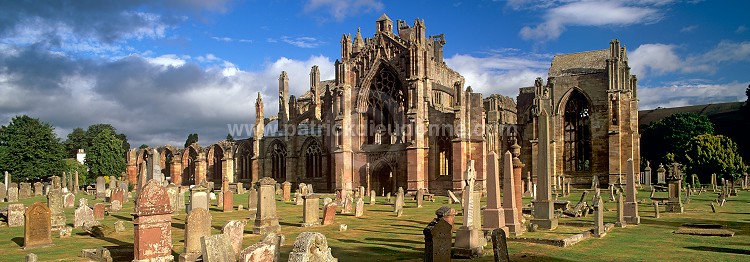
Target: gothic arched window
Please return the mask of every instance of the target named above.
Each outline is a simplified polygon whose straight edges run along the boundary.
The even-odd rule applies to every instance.
[[[406,97],[401,84],[397,76],[389,70],[380,69],[373,79],[369,89],[368,100],[368,109],[366,113],[367,144],[379,144],[404,143],[402,136],[399,132],[403,127],[403,119]]]
[[[282,179],[286,180],[286,158],[287,152],[285,146],[279,142],[275,142],[271,147],[270,158],[271,156],[271,174],[274,179],[278,181],[282,180]]]
[[[564,121],[564,170],[572,172],[590,171],[592,150],[591,145],[590,116],[590,108],[586,98],[579,90],[574,90],[565,106]]]
[[[311,178],[315,178],[322,177],[322,159],[320,145],[316,142],[312,142],[306,149],[304,153],[306,177]]]

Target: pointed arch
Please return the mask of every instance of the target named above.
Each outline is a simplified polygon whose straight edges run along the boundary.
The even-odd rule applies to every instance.
[[[309,137],[303,145],[302,150],[302,158],[304,162],[304,172],[301,172],[305,178],[319,178],[323,177],[323,151],[320,143],[317,139],[313,137]]]
[[[579,89],[572,89],[567,96],[564,104],[563,117],[563,169],[565,173],[586,173],[590,172],[592,163],[591,117],[590,116],[592,112],[591,103],[587,96]]]
[[[286,146],[282,141],[277,139],[272,141],[266,151],[266,158],[270,160],[271,165],[270,170],[271,177],[278,181],[286,180],[286,160],[288,153]]]

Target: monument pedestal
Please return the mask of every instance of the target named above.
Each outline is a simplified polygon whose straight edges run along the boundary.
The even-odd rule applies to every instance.
[[[533,201],[534,207],[534,219],[532,219],[530,223],[538,225],[539,229],[552,230],[557,228],[558,224],[558,218],[554,216],[553,205],[553,201],[547,200],[540,200],[536,201]]]
[[[483,246],[480,245],[480,238],[483,238],[483,235],[481,231],[470,227],[462,226],[456,232],[456,241],[454,247],[451,248],[452,257],[457,258],[470,258],[468,259],[484,256],[484,251]]]
[[[682,213],[684,212],[683,205],[681,202],[669,202],[667,204],[666,203],[665,212]]]
[[[625,202],[624,205],[625,213],[628,214],[637,214],[637,202]],[[632,225],[636,225],[640,224],[640,218],[639,214],[634,216],[624,216],[624,221],[628,224]]]

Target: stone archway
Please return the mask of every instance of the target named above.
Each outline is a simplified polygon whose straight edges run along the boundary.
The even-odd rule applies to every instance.
[[[376,164],[371,171],[371,181],[372,185],[371,188],[377,192],[375,193],[386,193],[390,192],[392,193],[396,191],[396,178],[392,169],[389,165],[380,162],[380,164]]]

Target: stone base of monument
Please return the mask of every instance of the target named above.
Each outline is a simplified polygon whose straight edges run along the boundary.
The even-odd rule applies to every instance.
[[[270,218],[266,219],[258,220],[255,221],[255,225],[253,229],[253,234],[256,234],[263,235],[270,232],[277,233],[281,232],[281,229],[278,220],[278,218]]]
[[[191,253],[184,253],[179,256],[179,262],[193,262],[198,260],[201,256],[201,254]]]
[[[451,250],[452,257],[457,258],[473,258],[480,257],[484,255],[484,251],[483,247],[482,242],[486,243],[485,239],[481,230],[461,226],[456,232],[456,241],[454,246]]]
[[[554,218],[550,219],[532,219],[530,223],[538,225],[539,229],[552,230],[556,229],[558,226],[558,220],[557,218]]]
[[[684,211],[682,203],[678,202],[669,202],[666,204],[665,211],[666,212],[681,213],[685,212]]]
[[[319,226],[321,224],[320,221],[316,221],[318,222],[304,223],[301,224],[302,227],[306,227]]]

